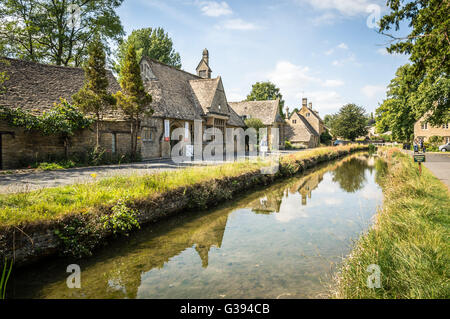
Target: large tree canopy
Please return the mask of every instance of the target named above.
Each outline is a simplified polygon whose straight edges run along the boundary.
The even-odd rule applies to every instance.
[[[333,115],[330,122],[331,130],[332,135],[336,137],[341,137],[346,139],[355,140],[356,138],[367,134],[367,118],[365,114],[365,109],[361,107],[354,104],[347,104],[342,107],[337,114]]]
[[[163,28],[158,28],[154,29],[150,28],[141,28],[143,29],[133,30],[126,40],[121,41],[117,53],[117,61],[114,67],[115,70],[119,75],[125,59],[129,45],[133,46],[136,51],[137,61],[139,62],[143,55],[158,61],[181,69],[181,61],[179,53],[174,50],[172,40],[167,33],[165,33]]]
[[[415,76],[421,83],[417,88],[417,92],[409,92],[411,101],[412,110],[416,119],[427,113],[427,120],[432,124],[439,124],[446,123],[450,120],[449,83],[450,59],[450,1],[446,0],[388,0],[387,4],[392,11],[380,20],[380,32],[389,37],[392,41],[391,45],[387,48],[388,52],[393,53],[410,54],[411,68],[409,72]],[[399,31],[401,22],[408,22],[411,32],[405,38],[391,33],[392,29]]]
[[[387,97],[376,111],[376,127],[378,132],[381,133],[388,131],[392,131],[392,135],[395,140],[402,140],[406,141],[410,140],[414,130],[414,124],[418,116],[414,111],[415,92],[416,92],[420,84],[420,78],[414,75],[414,71],[412,66],[407,64],[397,69],[396,76],[389,84],[387,93]]]
[[[103,42],[110,41],[118,41],[124,34],[120,19],[115,11],[124,0],[98,0],[94,1],[84,0],[59,1],[47,0],[3,0],[0,5],[0,48],[3,54],[13,57],[38,62],[51,63],[59,65],[69,65],[80,66],[87,56],[87,47],[94,34],[100,34]],[[77,5],[80,10],[74,10]]]
[[[252,85],[252,89],[249,95],[247,95],[247,101],[254,101],[271,100],[280,99],[280,103],[279,107],[280,115],[284,116],[283,109],[284,105],[284,101],[280,92],[280,90],[276,85],[269,81],[265,82],[257,82]]]

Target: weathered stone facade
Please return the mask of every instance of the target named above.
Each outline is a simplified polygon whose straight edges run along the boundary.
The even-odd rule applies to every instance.
[[[266,126],[268,135],[273,137],[272,128],[278,128],[279,142],[278,149],[284,149],[285,133],[285,128],[286,124],[280,113],[279,109],[280,105],[280,99],[275,99],[277,100],[253,101],[230,102],[230,106],[236,111],[236,113],[244,119],[256,118],[262,121],[262,123]],[[271,145],[272,137],[269,140],[269,148]]]
[[[414,137],[422,140],[426,142],[430,137],[435,136],[443,137],[445,143],[450,143],[450,123],[434,126],[431,125],[425,121],[425,114],[422,118],[417,121],[414,125]]]
[[[5,83],[6,92],[0,96],[0,105],[12,109],[20,108],[35,115],[39,115],[48,110],[62,98],[66,99],[70,102],[72,96],[84,85],[84,69],[78,68],[56,66],[5,58],[3,63],[0,63],[0,70],[5,70],[9,78]],[[35,131],[27,131],[19,127],[11,127],[4,121],[0,121],[0,167],[5,169],[22,167],[38,161],[46,161],[63,158],[65,154],[64,140],[59,136],[45,136]],[[108,152],[118,155],[130,153],[130,124],[125,116],[120,110],[110,109],[103,117],[100,127],[101,136],[100,145]],[[70,137],[68,151],[70,156],[77,155],[81,156],[95,147],[96,136],[95,123],[91,128],[78,131]],[[108,92],[113,93],[119,91],[120,87],[112,73],[108,71],[107,75],[109,83]]]
[[[143,57],[140,64],[144,85],[147,91],[151,94],[153,99],[152,103],[153,115],[143,120],[142,127],[141,152],[143,159],[162,158],[170,157],[172,148],[178,141],[172,139],[173,131],[178,128],[185,128],[190,139],[189,144],[193,145],[194,135],[194,122],[198,121],[201,125],[201,135],[209,128],[217,128],[221,130],[224,136],[226,128],[243,128],[245,124],[232,108],[227,100],[221,77],[211,78],[211,70],[209,66],[209,52],[205,49],[201,60],[197,68],[197,75],[192,74],[161,63],[147,57]],[[203,141],[204,146],[208,141]]]
[[[27,131],[22,128],[11,128],[5,121],[0,121],[1,141],[2,151],[1,156],[3,169],[17,168],[26,166],[32,163],[64,158],[65,154],[64,140],[58,136],[43,136],[39,132]],[[130,144],[129,123],[122,121],[109,121],[101,123],[101,133],[100,145],[104,148],[106,152],[121,154],[125,154],[130,152]],[[95,147],[96,141],[96,133],[94,128],[81,130],[69,139],[69,156],[80,156]]]

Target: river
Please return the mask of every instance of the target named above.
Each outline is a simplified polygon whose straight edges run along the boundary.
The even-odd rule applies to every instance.
[[[373,217],[382,203],[382,191],[377,182],[385,167],[383,160],[364,153],[358,153],[318,167],[293,178],[242,195],[226,204],[204,212],[182,214],[156,224],[148,226],[128,237],[121,237],[95,253],[92,257],[81,260],[62,258],[45,261],[35,266],[19,269],[8,283],[8,298],[326,298],[334,275],[342,259],[351,251],[352,245],[373,222]],[[81,271],[81,288],[68,289],[65,279],[70,275],[66,271],[68,264],[79,264]]]

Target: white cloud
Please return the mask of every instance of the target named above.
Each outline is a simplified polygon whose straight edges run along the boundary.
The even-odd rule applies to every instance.
[[[340,94],[335,91],[330,91],[328,90],[324,91],[320,90],[318,91],[311,91],[307,93],[308,99],[313,101],[313,108],[318,110],[321,116],[328,113],[334,113],[338,111],[340,107],[341,107],[345,104]]]
[[[377,0],[297,0],[298,3],[306,3],[319,10],[333,10],[338,11],[341,15],[348,16],[364,15],[367,14],[367,9],[369,5],[376,3],[383,4],[383,1]]]
[[[225,15],[229,15],[232,14],[232,10],[226,2],[206,1],[197,1],[196,3],[200,8],[200,9],[204,15],[213,17],[217,17]]]
[[[293,101],[300,101],[303,94],[302,91],[304,91],[306,86],[313,84],[320,84],[321,80],[313,76],[309,75],[309,68],[304,66],[296,65],[290,62],[286,61],[279,61],[276,65],[274,70],[268,73],[267,78],[279,87],[284,99],[290,103]]]
[[[322,85],[325,87],[336,87],[344,85],[344,82],[340,80],[326,80]]]
[[[313,106],[321,112],[332,111],[336,111],[339,107],[343,105],[341,96],[335,91],[321,90],[316,88],[324,87],[331,88],[344,85],[344,82],[338,79],[332,79],[324,80],[311,74],[310,69],[306,66],[296,65],[288,61],[279,61],[276,65],[274,70],[267,74],[267,78],[278,87],[279,87],[287,106],[294,107],[299,105],[302,97],[307,97],[313,104]]]
[[[380,94],[385,92],[386,88],[384,86],[370,85],[365,85],[361,90],[361,92],[369,98],[373,98]]]
[[[329,13],[325,13],[321,15],[315,17],[310,20],[311,22],[314,26],[325,25],[330,25],[334,23],[338,18],[335,14]]]
[[[249,22],[247,22],[241,19],[230,19],[225,21],[220,24],[216,25],[216,28],[222,29],[233,30],[243,30],[241,31],[256,30],[261,28],[257,25]]]
[[[346,58],[338,59],[334,60],[332,63],[333,66],[337,66],[339,67],[343,66],[347,64],[351,64],[355,66],[359,67],[362,65],[358,62],[357,62],[355,54],[351,53],[349,53]]]
[[[324,55],[330,55],[332,54],[337,50],[335,49],[348,50],[348,48],[347,44],[343,43],[340,43],[340,44],[333,48],[332,48],[324,53],[326,54]]]

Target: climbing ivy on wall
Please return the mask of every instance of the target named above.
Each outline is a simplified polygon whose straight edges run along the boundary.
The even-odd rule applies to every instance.
[[[38,131],[44,135],[52,135],[63,134],[72,135],[77,130],[89,127],[94,121],[93,119],[87,117],[75,107],[70,104],[65,99],[61,99],[60,103],[53,106],[50,110],[45,112],[41,115],[34,115],[30,112],[20,108],[12,109],[4,106],[0,106],[0,119],[6,121],[11,127],[20,127],[30,131],[33,130]]]
[[[58,135],[62,137],[64,142],[66,158],[68,154],[69,137],[79,130],[90,127],[94,121],[94,119],[87,117],[73,105],[69,104],[67,100],[61,99],[59,104],[55,104],[50,110],[45,112],[41,115],[34,115],[28,111],[24,110],[20,108],[12,109],[4,106],[0,106],[0,120],[5,120],[11,127],[20,127],[30,131],[37,131],[43,135]]]

